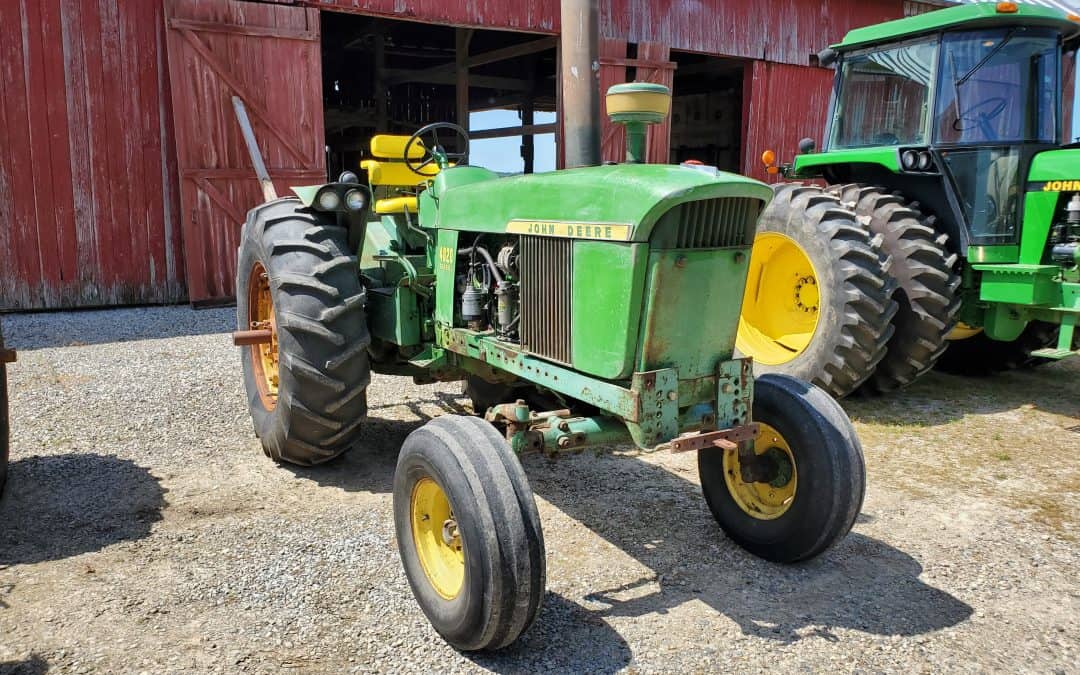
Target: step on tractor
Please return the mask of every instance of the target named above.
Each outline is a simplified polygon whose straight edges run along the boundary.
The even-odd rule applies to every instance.
[[[537,506],[518,456],[529,451],[556,455],[594,446],[631,442],[641,449],[696,453],[706,505],[730,539],[768,561],[794,562],[818,555],[849,531],[862,504],[865,472],[859,441],[842,408],[820,388],[783,374],[753,378],[751,360],[733,357],[739,311],[756,222],[773,192],[763,183],[706,167],[643,165],[645,127],[667,115],[671,94],[661,85],[631,83],[611,89],[607,111],[629,130],[628,162],[508,177],[468,164],[468,133],[451,123],[433,123],[408,136],[374,136],[363,182],[349,171],[327,185],[293,188],[297,196],[270,201],[249,212],[239,250],[237,333],[250,411],[265,453],[275,460],[305,465],[322,463],[348,450],[362,454],[370,372],[407,377],[419,383],[465,380],[478,416],[442,415],[410,433],[400,451],[393,483],[393,508],[399,552],[415,598],[438,633],[459,650],[495,649],[513,642],[536,619],[545,590],[545,548]]]
[[[757,371],[787,373],[813,382],[839,397],[855,391],[887,392],[907,385],[935,366],[954,373],[981,374],[1075,355],[1076,325],[1080,307],[1080,146],[1065,139],[1071,112],[1080,17],[1052,9],[1006,2],[958,6],[855,30],[818,56],[821,64],[836,64],[835,86],[822,151],[808,137],[792,162],[779,166],[771,150],[761,157],[771,171],[792,180],[816,179],[827,186],[789,182],[774,185],[776,196],[763,214],[752,254],[737,343],[740,353],[754,357]]]

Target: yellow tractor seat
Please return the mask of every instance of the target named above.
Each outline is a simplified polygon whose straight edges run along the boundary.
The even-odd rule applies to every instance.
[[[361,160],[361,168],[367,172],[369,184],[373,187],[389,187],[414,188],[439,174],[439,168],[434,162],[422,168],[422,175],[412,171],[404,161],[404,152],[410,136],[383,134],[373,136],[370,142],[370,154],[374,159]],[[382,215],[403,213],[406,209],[413,214],[417,213],[417,197],[408,195],[378,199],[375,203],[375,213]],[[409,150],[409,159],[416,160],[422,159],[427,151],[422,141],[418,140]]]
[[[416,214],[418,211],[418,197],[410,195],[391,198],[378,199],[375,203],[375,214],[382,215],[401,214],[408,210],[409,214]]]

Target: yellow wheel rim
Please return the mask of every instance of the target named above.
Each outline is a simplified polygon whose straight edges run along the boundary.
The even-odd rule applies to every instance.
[[[455,598],[460,592],[464,581],[465,567],[462,543],[451,505],[441,487],[431,478],[421,478],[413,488],[410,504],[411,529],[418,558],[428,580],[439,595],[448,600]]]
[[[760,433],[755,442],[754,450],[757,455],[769,454],[777,464],[779,470],[771,483],[747,483],[742,480],[738,449],[724,450],[723,467],[726,486],[734,500],[745,513],[759,520],[773,520],[787,512],[794,500],[797,487],[797,472],[794,455],[788,443],[776,429],[765,423],[759,423]]]
[[[261,263],[255,263],[252,269],[248,287],[248,314],[251,330],[267,329],[271,331],[271,343],[250,346],[250,353],[255,372],[255,378],[262,404],[268,410],[273,410],[277,402],[279,390],[279,354],[276,324],[270,287],[269,276]]]
[[[819,277],[809,258],[796,241],[782,234],[766,232],[756,236],[751,257],[737,336],[737,347],[743,353],[766,365],[784,364],[802,353],[812,340],[819,317],[820,296]]]

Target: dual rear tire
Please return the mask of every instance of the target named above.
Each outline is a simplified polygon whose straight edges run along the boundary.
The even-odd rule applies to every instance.
[[[909,385],[934,366],[948,347],[946,337],[956,325],[960,279],[954,270],[957,257],[947,251],[947,236],[934,230],[934,219],[920,214],[917,205],[877,187],[854,184],[827,187],[782,183],[759,221],[759,233],[753,250],[737,345],[742,353],[754,357],[756,373],[785,373],[815,383],[837,398],[856,392],[884,393]],[[802,255],[804,266],[779,265],[771,253],[779,239],[785,241],[789,259]],[[816,304],[805,301],[807,287],[813,287]]]

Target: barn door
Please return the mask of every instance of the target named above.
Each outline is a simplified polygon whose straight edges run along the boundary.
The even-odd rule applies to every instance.
[[[609,86],[627,81],[628,67],[635,67],[634,81],[657,83],[672,88],[676,64],[669,61],[669,48],[664,44],[656,42],[642,42],[637,45],[637,58],[627,58],[627,43],[623,40],[602,38],[600,44],[600,83],[602,100]],[[606,107],[602,105],[603,117],[601,137],[601,152],[603,161],[625,161],[625,134],[621,125],[612,124],[607,118]],[[647,149],[647,163],[668,163],[670,159],[670,115],[663,123],[650,127]]]
[[[169,70],[181,188],[181,218],[189,296],[192,303],[226,302],[235,296],[235,268],[240,230],[248,210],[263,200],[236,118],[231,98],[238,95],[245,104],[268,169],[279,195],[287,194],[289,186],[325,182],[325,156],[318,10],[230,0],[167,0]]]

